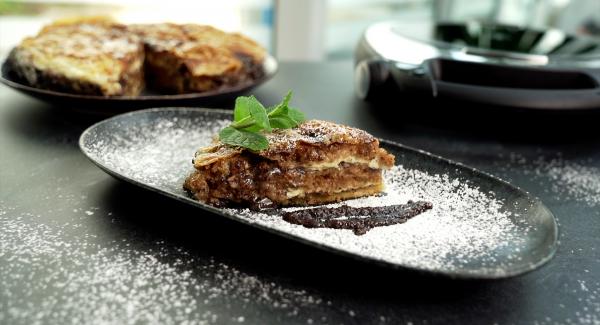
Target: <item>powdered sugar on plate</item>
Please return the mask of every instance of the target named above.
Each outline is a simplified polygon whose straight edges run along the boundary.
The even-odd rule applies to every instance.
[[[192,165],[191,161],[198,148],[208,145],[218,131],[231,122],[226,120],[208,120],[201,118],[180,119],[176,117],[171,119],[159,119],[141,127],[132,127],[123,125],[123,132],[109,134],[107,138],[98,138],[96,142],[91,143],[89,148],[93,154],[101,158],[107,167],[123,173],[128,176],[149,185],[180,192],[183,181]]]
[[[405,203],[409,200],[425,200],[433,203],[433,209],[415,217],[403,224],[376,228],[361,236],[356,236],[350,230],[336,229],[310,229],[288,223],[281,218],[281,211],[275,214],[235,209],[222,210],[224,214],[236,219],[290,235],[321,246],[369,259],[400,266],[450,274],[468,274],[472,276],[499,276],[521,272],[537,265],[552,253],[532,261],[528,252],[554,234],[539,234],[545,230],[529,223],[527,211],[539,202],[522,194],[518,202],[498,197],[495,192],[484,191],[466,179],[444,173],[436,174],[426,169],[410,168],[399,165],[385,173],[386,191],[384,195],[358,199],[344,202],[354,206],[379,206]],[[121,176],[168,193],[188,198],[182,187],[183,181],[193,170],[191,159],[198,148],[210,143],[215,133],[230,121],[228,114],[203,111],[151,111],[143,118],[136,118],[136,114],[117,118],[82,135],[82,149],[93,161]],[[391,146],[391,152],[400,155],[407,149]],[[498,189],[506,189],[507,185],[492,179]]]
[[[230,209],[230,213],[240,215],[247,220],[348,252],[380,260],[422,269],[441,269],[452,270],[463,269],[475,260],[490,271],[501,272],[512,259],[522,259],[517,250],[510,256],[498,256],[495,252],[526,244],[511,218],[510,213],[502,211],[503,203],[488,193],[484,193],[476,188],[444,175],[432,175],[422,171],[405,169],[401,166],[396,166],[385,174],[386,192],[384,196],[374,196],[347,201],[343,203],[351,206],[362,207],[382,206],[405,203],[409,200],[425,200],[433,203],[433,209],[415,217],[403,224],[375,228],[361,236],[356,236],[349,230],[310,229],[285,222],[279,214],[275,215],[255,212],[247,209],[242,211]],[[299,208],[288,208],[282,210],[289,211]],[[327,207],[335,207],[341,204],[332,204]]]

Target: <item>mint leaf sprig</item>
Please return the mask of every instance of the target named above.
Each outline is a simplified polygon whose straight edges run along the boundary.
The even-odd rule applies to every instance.
[[[246,97],[242,96],[236,99],[234,111],[234,120],[230,125],[219,132],[219,140],[225,144],[247,148],[254,151],[260,151],[268,148],[269,144],[268,140],[263,133],[268,132],[272,132],[273,129],[288,129],[296,127],[305,120],[304,114],[296,109],[289,107],[289,103],[293,93],[289,91],[282,102],[272,107],[266,108],[253,96]]]

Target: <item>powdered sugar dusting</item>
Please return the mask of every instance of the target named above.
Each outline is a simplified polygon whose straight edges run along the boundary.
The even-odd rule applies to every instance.
[[[251,302],[257,306],[294,315],[301,309],[319,305],[323,302],[321,298],[303,290],[291,289],[244,272],[213,259],[199,260],[182,248],[169,246],[163,241],[158,241],[146,249],[136,248],[125,239],[99,245],[95,240],[95,234],[82,232],[81,225],[76,222],[47,224],[36,220],[40,217],[27,213],[16,213],[13,208],[0,206],[0,226],[2,230],[0,249],[0,323],[5,324],[199,324],[230,323],[244,319],[244,315],[226,316],[232,314],[225,307],[232,304],[244,306]],[[72,229],[78,229],[75,235]]]
[[[385,174],[386,195],[352,200],[344,203],[356,206],[376,206],[405,203],[409,200],[421,200],[433,202],[433,209],[402,224],[373,229],[363,236],[355,236],[350,230],[336,229],[310,229],[287,223],[277,214],[228,209],[224,212],[248,222],[290,234],[333,248],[368,258],[426,270],[439,270],[478,274],[484,273],[502,275],[516,265],[525,269],[524,253],[532,243],[527,241],[530,231],[537,231],[519,214],[527,211],[527,206],[515,207],[513,203],[504,202],[492,193],[485,192],[461,178],[454,178],[444,174],[432,174],[425,170],[409,169],[400,165]],[[191,160],[195,151],[201,146],[209,144],[214,134],[230,121],[224,120],[214,120],[214,116],[205,113],[193,115],[167,115],[154,119],[142,120],[127,124],[127,130],[120,132],[104,132],[98,135],[89,135],[94,139],[84,146],[91,157],[111,169],[143,183],[177,195],[187,196],[182,187],[183,181],[193,170]]]
[[[570,196],[592,205],[600,205],[600,168],[585,166],[575,163],[566,163],[559,161],[552,161],[546,168],[548,174],[554,181],[567,186],[555,185],[552,187],[557,191],[563,190]]]
[[[111,133],[108,138],[99,138],[90,146],[90,150],[104,162],[107,167],[147,184],[175,191],[180,191],[184,180],[192,166],[191,161],[195,153],[199,148],[210,144],[214,136],[221,129],[231,122],[226,120],[182,119],[176,117],[172,119],[160,119],[154,123],[140,127],[127,128],[124,132]]]
[[[518,154],[514,153],[509,156],[510,168],[519,170],[526,175],[530,175],[540,179],[548,179],[551,181],[549,189],[556,195],[561,198],[566,198],[583,202],[591,206],[600,206],[600,167],[594,166],[592,161],[582,162],[571,161],[559,155],[553,157],[541,156],[534,159],[528,159]],[[511,168],[516,165],[519,168]]]

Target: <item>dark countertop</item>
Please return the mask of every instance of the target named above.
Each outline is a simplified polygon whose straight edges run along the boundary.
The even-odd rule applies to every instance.
[[[497,281],[457,281],[380,268],[319,251],[207,213],[113,179],[92,164],[80,153],[77,143],[80,132],[103,117],[84,116],[25,97],[1,85],[0,90],[0,312],[0,324],[109,322],[118,323],[214,323],[243,322],[253,324],[296,323],[363,324],[367,323],[518,324],[600,324],[600,135],[597,131],[598,116],[586,115],[571,117],[513,112],[501,116],[484,108],[468,111],[440,103],[427,110],[425,104],[400,98],[380,105],[366,105],[353,97],[351,63],[283,63],[277,76],[254,93],[268,105],[277,102],[289,88],[294,91],[294,105],[306,111],[307,115],[363,128],[375,135],[438,154],[505,178],[542,199],[558,218],[561,243],[554,259],[540,269],[519,277]]]

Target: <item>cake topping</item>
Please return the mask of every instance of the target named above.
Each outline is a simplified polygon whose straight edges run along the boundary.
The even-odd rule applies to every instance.
[[[291,90],[284,98],[282,102],[272,107],[266,108],[253,96],[248,97],[242,96],[236,99],[234,111],[234,121],[227,127],[221,130],[219,134],[219,140],[226,144],[246,148],[255,151],[259,151],[269,148],[269,140],[265,135],[265,133],[271,132],[275,129],[290,129],[296,127],[305,120],[303,113],[296,109],[289,107],[289,103],[292,95]]]

